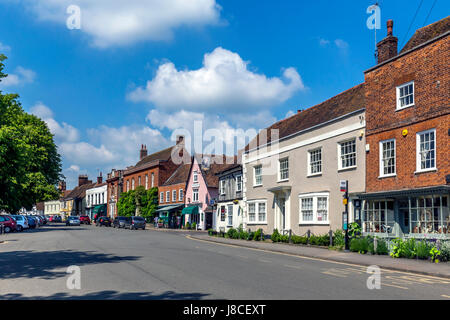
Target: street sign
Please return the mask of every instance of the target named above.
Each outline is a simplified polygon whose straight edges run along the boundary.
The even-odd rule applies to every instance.
[[[342,192],[346,192],[347,190],[347,180],[340,180],[340,191]]]
[[[345,212],[342,213],[343,221],[343,230],[348,230],[348,214]]]

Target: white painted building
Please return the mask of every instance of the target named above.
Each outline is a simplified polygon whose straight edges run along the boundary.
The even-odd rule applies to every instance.
[[[106,215],[107,203],[107,184],[105,183],[95,184],[95,187],[86,190],[86,199],[85,197],[86,205],[86,214],[93,220],[95,213],[101,211],[102,215]]]

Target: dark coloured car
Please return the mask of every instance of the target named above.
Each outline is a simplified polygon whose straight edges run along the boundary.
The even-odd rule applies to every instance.
[[[62,222],[62,220],[61,216],[57,215],[54,215],[52,218],[52,222]]]
[[[28,220],[29,229],[35,229],[37,226],[37,222],[35,218],[34,220],[34,218],[30,216],[26,216],[27,222]]]
[[[0,215],[0,225],[2,225],[5,233],[8,233],[16,231],[17,224],[16,222],[11,216],[7,215]]]
[[[47,224],[47,217],[46,219],[45,215],[39,215],[39,218],[41,218],[42,222],[43,225]]]
[[[128,221],[127,219],[124,227],[129,229],[132,230],[140,229],[145,230],[146,224],[146,222],[144,218],[143,217],[133,216]]]
[[[106,226],[111,227],[111,219],[109,217],[105,216],[102,216],[98,218],[96,222],[96,226],[100,227],[101,226]]]
[[[90,217],[88,216],[80,216],[80,220],[81,224],[86,224],[90,225],[91,223]]]
[[[125,228],[126,224],[127,224],[127,220],[131,220],[131,217],[127,217],[119,216],[115,218],[113,222],[113,227],[116,228]],[[129,222],[128,224],[130,224]]]
[[[78,216],[69,216],[66,221],[66,226],[70,226],[74,225],[76,226],[80,226],[80,220]]]

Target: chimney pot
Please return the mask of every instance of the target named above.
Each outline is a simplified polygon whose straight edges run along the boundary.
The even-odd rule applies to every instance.
[[[140,156],[140,160],[141,160],[147,156],[147,152],[146,145],[144,148],[144,144],[141,145]]]
[[[393,36],[393,28],[394,24],[393,20],[388,20],[387,23],[387,37],[382,40],[377,44],[378,58],[378,64],[379,64],[396,56],[397,56],[398,52],[398,38]]]

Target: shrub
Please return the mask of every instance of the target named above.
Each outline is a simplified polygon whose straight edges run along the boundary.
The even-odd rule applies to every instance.
[[[280,235],[279,240],[280,242],[287,243],[289,242],[289,236],[287,235]]]
[[[230,228],[227,232],[226,234],[227,238],[236,239],[239,237],[238,231],[236,229],[232,228]]]
[[[261,239],[262,231],[263,230],[259,229],[254,233],[253,240],[258,241],[262,240]]]
[[[318,237],[317,237],[313,235],[311,235],[309,239],[309,244],[314,245],[318,245]]]
[[[196,230],[197,225],[194,221],[191,225],[191,229],[194,230]]]
[[[251,232],[251,230],[248,234],[248,236],[247,240],[251,241],[252,240],[254,239],[255,233],[256,232]]]
[[[354,252],[358,252],[362,254],[364,254],[368,252],[369,251],[370,241],[368,237],[364,237],[360,238],[353,238],[350,242],[350,251]]]
[[[239,238],[243,240],[247,240],[249,236],[249,233],[245,231],[241,230],[239,233]]]
[[[274,229],[273,234],[272,232],[271,238],[272,242],[279,242],[280,240],[281,235],[278,230],[279,229]]]
[[[208,234],[209,236],[213,236],[217,235],[217,232],[213,229],[208,229]]]
[[[307,237],[301,236],[292,235],[291,239],[294,244],[301,244],[306,245],[307,243],[307,239],[308,241]]]
[[[446,262],[450,261],[450,241],[446,241],[448,242],[443,242],[440,247],[441,254],[440,256],[440,260],[444,262]]]
[[[417,243],[417,258],[425,260],[432,256],[431,255],[430,252],[433,246],[425,241],[421,241]]]
[[[389,254],[389,250],[387,244],[385,240],[379,239],[377,243],[376,253],[379,255],[387,255]]]
[[[187,222],[185,228],[187,229],[191,229],[191,226],[189,222]]]
[[[345,235],[343,230],[336,230],[334,234],[333,243],[333,245],[338,246],[344,246],[345,244]]]
[[[348,226],[348,233],[349,237],[353,239],[353,238],[357,238],[361,237],[361,233],[362,229],[360,225],[358,223],[354,222]]]

